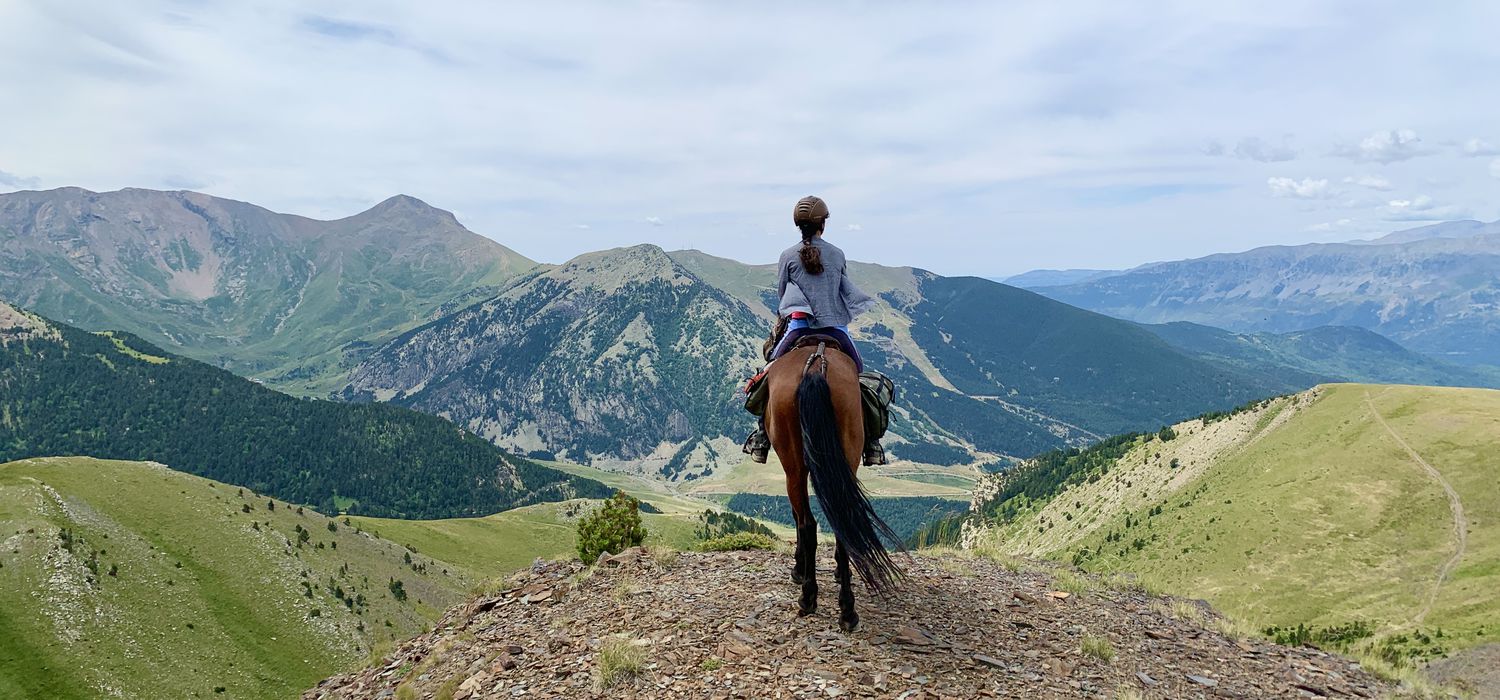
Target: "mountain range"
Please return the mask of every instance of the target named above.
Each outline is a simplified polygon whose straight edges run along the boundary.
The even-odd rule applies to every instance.
[[[407,196],[395,196],[360,214],[329,222],[277,213],[249,204],[196,193],[130,189],[100,193],[74,188],[0,194],[0,299],[87,330],[121,330],[141,336],[172,351],[302,393],[326,393],[325,381],[345,359],[438,312],[440,306],[506,280],[536,264],[493,241],[465,230],[452,216]]]
[[[94,330],[123,330],[174,352],[213,363],[294,393],[393,403],[444,417],[498,445],[538,458],[559,458],[683,480],[741,458],[737,444],[751,426],[734,390],[760,366],[759,347],[774,312],[774,265],[748,265],[694,251],[667,251],[648,245],[589,253],[560,265],[538,264],[462,227],[452,215],[401,195],[344,220],[321,222],[194,193],[136,190],[102,193],[67,189],[0,195],[0,295]],[[850,275],[880,303],[852,327],[868,365],[895,378],[899,390],[889,447],[894,457],[931,464],[1005,464],[1045,451],[1335,380],[1486,384],[1491,376],[1431,361],[1371,333],[1334,329],[1272,335],[1194,327],[1136,325],[989,280],[945,277],[919,269],[850,263]],[[1461,245],[1485,238],[1437,239],[1428,236],[1421,245]],[[1361,248],[1395,250],[1406,243]]]
[[[1029,288],[1055,299],[1117,317],[1147,323],[1190,322],[1211,325],[1242,333],[1302,331],[1325,325],[1354,326],[1372,330],[1414,350],[1451,362],[1470,365],[1500,365],[1500,222],[1457,221],[1394,233],[1372,241],[1268,247],[1189,260],[1157,263],[1102,276],[1054,284],[1045,275]]]

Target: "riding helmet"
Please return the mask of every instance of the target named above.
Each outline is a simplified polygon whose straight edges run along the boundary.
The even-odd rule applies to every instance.
[[[829,217],[829,210],[825,202],[817,196],[806,196],[799,200],[794,209],[794,224],[824,220]]]

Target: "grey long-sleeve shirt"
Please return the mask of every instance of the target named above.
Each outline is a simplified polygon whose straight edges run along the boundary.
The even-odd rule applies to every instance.
[[[847,277],[845,254],[837,247],[817,236],[811,243],[820,250],[824,271],[819,274],[811,274],[803,268],[800,257],[801,242],[783,251],[779,259],[778,294],[780,300],[778,313],[783,317],[798,311],[811,315],[810,326],[815,328],[846,326],[857,316],[875,306],[876,300],[860,291]]]

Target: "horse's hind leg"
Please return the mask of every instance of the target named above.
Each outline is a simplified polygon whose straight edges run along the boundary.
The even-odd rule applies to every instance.
[[[844,632],[853,632],[859,624],[859,617],[855,609],[855,602],[851,584],[851,573],[848,555],[842,542],[837,542],[835,551],[836,569],[835,577],[839,587],[840,627]]]
[[[816,612],[817,604],[816,563],[817,524],[810,507],[805,479],[800,484],[800,489],[793,489],[791,494],[797,537],[793,581],[801,585],[801,596],[799,602],[799,615],[810,615]]]

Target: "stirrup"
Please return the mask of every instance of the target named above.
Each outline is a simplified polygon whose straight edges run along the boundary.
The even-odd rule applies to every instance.
[[[887,458],[884,449],[877,440],[866,445],[864,449],[862,462],[864,466],[878,466],[888,464]]]
[[[742,446],[742,452],[746,454],[750,455],[752,461],[763,464],[768,461],[768,455],[770,447],[768,438],[763,430],[757,429],[747,438]]]

